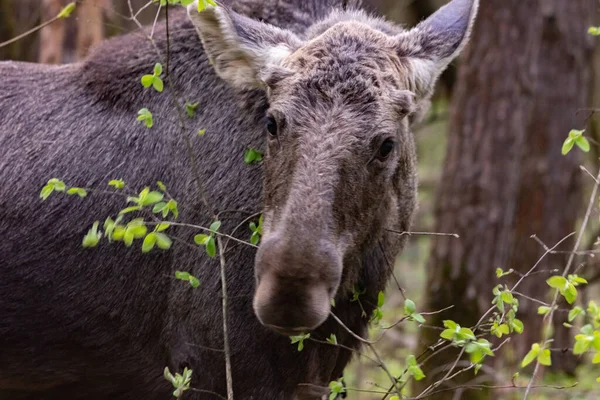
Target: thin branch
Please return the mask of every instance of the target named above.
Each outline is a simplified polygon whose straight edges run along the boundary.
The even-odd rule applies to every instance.
[[[226,371],[227,395],[227,400],[233,400],[233,385],[231,365],[231,355],[228,338],[227,310],[228,302],[227,290],[226,271],[226,262],[224,252],[224,247],[221,238],[217,238],[217,243],[219,250],[222,296],[222,307],[223,329],[224,351],[225,355]]]

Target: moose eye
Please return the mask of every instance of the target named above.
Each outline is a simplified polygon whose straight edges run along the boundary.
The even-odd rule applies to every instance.
[[[267,131],[271,137],[276,137],[278,133],[278,128],[277,123],[274,117],[270,116],[268,116],[266,122],[266,127]]]
[[[379,159],[383,160],[389,157],[389,156],[392,152],[394,149],[395,145],[394,141],[390,139],[386,139],[381,145],[378,151],[377,155]]]

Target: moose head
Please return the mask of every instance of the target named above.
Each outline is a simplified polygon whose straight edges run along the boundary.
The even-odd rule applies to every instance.
[[[198,14],[196,4],[189,6],[188,12],[201,37],[206,52],[219,76],[237,89],[264,89],[269,101],[264,127],[267,150],[264,163],[264,217],[263,238],[255,260],[256,289],[253,308],[261,323],[283,334],[292,335],[315,329],[328,318],[332,298],[357,274],[346,261],[350,255],[361,253],[386,232],[385,228],[408,229],[416,200],[415,150],[411,127],[427,109],[437,78],[466,44],[476,15],[479,0],[453,0],[412,29],[406,30],[358,11],[335,11],[300,34],[242,16],[222,6],[208,8]]]

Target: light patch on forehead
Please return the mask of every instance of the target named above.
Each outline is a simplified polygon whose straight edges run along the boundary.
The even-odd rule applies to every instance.
[[[291,52],[290,48],[280,43],[279,45],[269,48],[264,55],[265,56],[266,64],[270,64],[281,65],[284,59],[289,56],[293,52]]]

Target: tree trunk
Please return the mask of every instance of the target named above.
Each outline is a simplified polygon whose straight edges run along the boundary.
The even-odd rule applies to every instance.
[[[428,282],[426,288],[426,309],[431,311],[454,305],[451,310],[430,317],[428,324],[442,327],[442,320],[451,319],[463,326],[473,326],[491,305],[492,289],[499,283],[513,284],[515,280],[510,277],[497,280],[495,268],[512,269],[525,274],[545,251],[530,236],[535,234],[550,247],[576,228],[577,217],[583,206],[579,151],[576,147],[568,156],[561,156],[561,146],[570,129],[584,127],[586,115],[577,112],[588,105],[590,93],[593,39],[586,34],[596,7],[594,0],[482,0],[476,26],[460,67],[449,128],[449,140],[444,170],[437,198],[435,232],[457,232],[461,238],[435,237],[428,266]],[[520,361],[531,345],[541,339],[541,320],[536,314],[537,304],[520,297],[519,317],[525,324],[525,332],[511,342],[512,360],[503,357],[510,366]],[[434,357],[431,367],[425,366],[426,379],[416,386],[417,391],[442,378],[456,358],[457,352],[449,351]],[[547,301],[546,274],[538,274],[524,280],[518,291]],[[563,269],[566,263],[565,254],[547,256],[537,270]],[[572,333],[565,334],[562,324],[564,315],[557,313],[557,338],[552,347],[567,346]],[[573,358],[552,356],[553,366],[573,373]],[[440,331],[422,328],[420,342],[427,346],[439,338]],[[473,372],[467,372],[437,388],[447,388],[473,379]],[[488,393],[472,390],[464,398],[488,398]],[[453,398],[453,390],[436,394],[436,399]],[[561,249],[569,249],[573,242],[567,242]],[[483,369],[477,377],[481,382]]]
[[[80,60],[84,59],[92,48],[98,44],[104,39],[103,10],[102,6],[108,3],[104,0],[85,0],[79,8],[78,13],[77,44],[76,49],[77,59]]]
[[[66,26],[66,19],[60,19],[40,30],[40,43],[39,62],[47,64],[58,64],[62,63],[63,57],[63,50]],[[42,6],[43,10],[43,21],[49,20],[57,16],[66,3],[66,0],[43,0]]]

